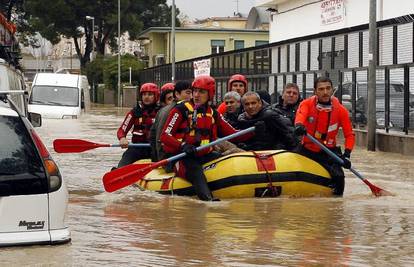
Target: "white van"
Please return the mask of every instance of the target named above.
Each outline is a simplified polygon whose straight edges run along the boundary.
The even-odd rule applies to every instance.
[[[41,115],[27,112],[27,94],[22,73],[0,59],[0,175],[0,247],[16,245],[49,244],[67,243],[71,240],[69,227],[65,224],[65,218],[68,202],[68,192],[65,182],[56,164],[32,126],[41,126]]]
[[[29,102],[29,111],[41,114],[43,118],[63,119],[68,118],[78,118],[83,110],[87,112],[90,106],[90,100],[89,85],[86,76],[71,74],[49,73],[37,73],[33,81]]]

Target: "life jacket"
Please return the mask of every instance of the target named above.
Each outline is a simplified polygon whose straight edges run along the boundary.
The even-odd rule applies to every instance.
[[[155,117],[159,109],[159,108],[158,104],[154,107],[142,107],[138,106],[133,109],[135,119],[134,122],[132,133],[132,142],[135,143],[148,142],[150,134],[150,129],[153,123],[154,123]]]
[[[301,104],[308,104],[309,112],[306,120],[304,123],[308,133],[317,139],[329,148],[336,148],[336,139],[338,132],[339,128],[341,127],[340,114],[341,111],[340,104],[337,98],[333,97],[331,99],[331,104],[332,106],[331,111],[326,111],[318,110],[317,105],[317,96],[313,96],[306,100]],[[305,136],[303,142],[304,147],[312,151],[317,152],[321,151],[320,147],[313,143],[310,139]]]
[[[183,118],[187,118],[185,122],[181,123],[174,136],[178,141],[185,142],[196,146],[205,145],[209,143],[217,138],[217,127],[215,127],[215,123],[218,115],[216,111],[209,106],[207,108],[203,107],[196,110],[194,108],[194,104],[190,102],[180,102],[176,107],[182,114]],[[211,147],[206,153],[212,151]]]

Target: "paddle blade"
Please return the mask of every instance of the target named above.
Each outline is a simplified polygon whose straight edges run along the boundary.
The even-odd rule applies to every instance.
[[[396,195],[390,192],[380,188],[374,185],[367,180],[366,179],[362,179],[365,184],[368,185],[373,194],[377,197],[384,196],[394,196]]]
[[[87,141],[78,139],[54,139],[53,144],[54,150],[58,153],[77,153],[82,152],[100,147],[107,147],[110,145],[106,144],[100,144]]]
[[[132,164],[119,168],[105,174],[103,178],[103,184],[106,192],[113,192],[120,189],[133,184],[142,179],[152,170],[164,165],[168,162],[165,160],[154,163]]]

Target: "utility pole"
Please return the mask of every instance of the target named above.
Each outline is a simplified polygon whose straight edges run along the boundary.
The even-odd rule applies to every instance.
[[[72,72],[72,65],[73,67],[72,62],[72,43],[73,42],[69,41],[66,43],[69,45],[69,49],[70,63],[70,69]]]
[[[172,8],[171,23],[172,27],[171,34],[171,56],[172,54],[171,63],[171,68],[172,74],[171,79],[173,83],[175,80],[175,21],[176,15],[175,4],[175,0],[172,0]]]
[[[121,98],[120,94],[121,86],[121,59],[120,55],[121,51],[120,49],[121,45],[121,38],[120,30],[121,32],[120,25],[120,0],[118,0],[118,84],[117,93],[118,107],[121,107]]]
[[[94,56],[95,50],[95,46],[94,23],[94,17],[92,16],[86,16],[86,20],[91,20],[92,22],[92,31],[91,29],[92,37],[92,52],[90,56],[90,62],[92,62],[93,61],[95,57]],[[94,81],[93,79],[92,90],[92,102],[96,102],[97,97],[96,96],[96,90]]]
[[[91,33],[92,39],[92,52],[90,56],[90,61],[91,63],[94,59],[95,46],[95,42],[94,37],[95,39],[94,30],[94,17],[92,16],[86,16],[86,20],[91,20],[92,22],[92,29],[91,31],[92,35]]]
[[[376,80],[377,50],[377,39],[376,16],[376,0],[370,0],[369,13],[369,56],[368,77],[368,124],[367,143],[367,147],[368,151],[376,151]]]

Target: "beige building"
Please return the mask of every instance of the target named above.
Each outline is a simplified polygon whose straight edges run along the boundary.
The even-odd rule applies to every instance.
[[[211,17],[206,19],[200,20],[196,20],[193,24],[185,25],[183,26],[186,27],[191,27],[212,28],[218,28],[239,29],[244,29],[246,28],[247,18],[245,17],[238,16],[236,17]]]
[[[175,61],[180,61],[198,57],[261,45],[268,43],[269,37],[268,27],[269,23],[268,16],[263,8],[252,8],[248,17],[237,16],[235,17],[215,17],[199,20],[193,23],[186,23],[181,27],[176,28],[175,33]],[[140,59],[146,62],[148,67],[171,63],[171,42],[171,27],[151,27],[142,32],[139,36],[141,50],[140,55]]]
[[[177,28],[175,34],[176,50],[175,57],[176,61],[180,61],[192,58],[213,54],[265,44],[268,43],[268,31],[264,30],[233,29],[187,28]],[[140,34],[142,54],[141,52],[141,59],[148,62],[146,66],[150,67],[167,63],[171,63],[170,43],[171,27],[152,27]]]

